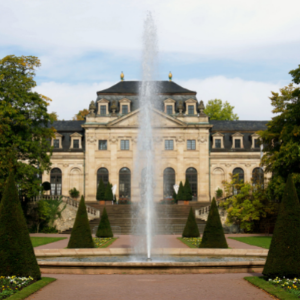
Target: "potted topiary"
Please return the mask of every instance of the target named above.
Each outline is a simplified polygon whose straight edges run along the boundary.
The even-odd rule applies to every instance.
[[[112,205],[113,200],[112,185],[110,182],[108,182],[105,188],[105,205]]]
[[[99,200],[100,205],[105,205],[105,186],[103,182],[102,178],[100,178],[99,185],[98,183],[96,198],[98,202]]]
[[[51,186],[50,182],[46,181],[42,183],[43,191],[44,192],[50,191],[51,187]]]
[[[184,187],[182,183],[183,182],[180,182],[178,192],[176,199],[177,199],[178,205],[183,205],[184,203],[185,198],[184,191]]]
[[[216,197],[217,199],[222,198],[223,194],[223,190],[219,188],[216,190]]]
[[[79,196],[79,192],[74,186],[74,188],[69,190],[69,193],[70,197],[76,200]]]

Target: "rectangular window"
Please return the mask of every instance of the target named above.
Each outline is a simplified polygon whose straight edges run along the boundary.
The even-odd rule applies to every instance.
[[[221,148],[221,139],[215,139],[215,148]]]
[[[254,139],[254,147],[256,148],[260,148],[260,146],[259,139]]]
[[[100,105],[100,115],[106,115],[106,105]]]
[[[75,149],[79,149],[79,140],[78,139],[74,139],[73,142],[73,148]]]
[[[188,105],[188,115],[194,115],[194,105]]]
[[[128,114],[128,106],[126,105],[122,105],[122,114]]]
[[[121,150],[129,150],[129,140],[121,140]]]
[[[54,139],[53,144],[54,149],[55,148],[59,148],[59,139]]]
[[[107,140],[99,140],[99,150],[107,150]]]
[[[173,140],[165,140],[165,150],[173,150],[174,149],[174,145]]]
[[[194,140],[187,140],[187,149],[190,150],[195,150],[196,148],[196,141]]]
[[[235,148],[241,148],[241,140],[239,139],[235,139]]]
[[[173,106],[171,105],[166,105],[166,112],[168,115],[172,115],[173,113]]]

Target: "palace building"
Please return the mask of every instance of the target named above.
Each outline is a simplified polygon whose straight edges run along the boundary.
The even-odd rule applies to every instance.
[[[254,174],[263,180],[264,174],[260,166],[260,154],[259,137],[256,132],[265,129],[267,121],[222,121],[210,120],[204,113],[204,103],[198,100],[195,92],[184,88],[172,81],[158,81],[160,92],[153,113],[155,117],[153,123],[156,133],[154,140],[155,151],[159,168],[155,177],[155,201],[171,197],[173,193],[173,186],[188,179],[192,189],[194,201],[207,202],[216,195],[217,188],[223,188],[222,180],[230,180],[230,173],[239,174],[239,178],[245,181],[250,181]],[[98,183],[101,177],[105,183],[109,182],[116,186],[116,197],[139,201],[139,191],[141,184],[141,176],[134,175],[139,119],[139,109],[138,94],[140,82],[136,81],[121,81],[110,88],[97,92],[96,101],[92,101],[89,106],[89,114],[84,121],[57,121],[52,125],[56,129],[55,138],[51,141],[53,148],[51,173],[43,173],[43,181],[51,182],[51,195],[68,195],[68,191],[74,187],[80,191],[87,201],[96,201],[96,192]]]

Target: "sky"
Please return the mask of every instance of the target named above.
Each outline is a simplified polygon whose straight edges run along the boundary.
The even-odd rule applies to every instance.
[[[125,75],[125,80],[139,80],[141,76],[141,68],[143,23],[149,10],[152,14],[157,25],[159,56],[158,80],[168,80],[169,70],[173,75],[173,81],[186,88],[196,91],[198,100],[206,101],[217,98],[228,102],[235,107],[234,112],[238,114],[241,120],[269,120],[272,116],[272,108],[270,104],[271,91],[277,92],[291,81],[290,70],[297,68],[300,63],[300,0],[251,0],[247,1],[233,0],[121,0],[87,0],[83,1],[75,0],[0,0],[0,58],[9,55],[36,55],[41,61],[41,67],[36,71],[37,91],[51,98],[50,112],[56,111],[60,119],[70,120],[80,110],[88,107],[91,100],[95,100],[97,91],[110,87],[119,81],[121,70]]]

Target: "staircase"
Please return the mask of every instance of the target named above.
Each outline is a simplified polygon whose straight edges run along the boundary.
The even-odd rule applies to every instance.
[[[138,204],[124,205],[110,205],[102,206],[95,202],[86,202],[87,205],[101,211],[101,215],[105,206],[114,234],[143,234],[142,230],[145,228],[145,214]],[[156,217],[154,218],[155,222],[155,233],[163,235],[166,234],[182,234],[191,206],[194,210],[198,210],[208,205],[208,203],[191,203],[188,205],[177,205],[155,204]],[[100,219],[98,218],[91,221],[90,222],[92,233],[96,233],[96,232]],[[196,219],[200,231],[202,234],[206,222],[200,219]],[[71,233],[71,230],[63,232],[66,233]]]

